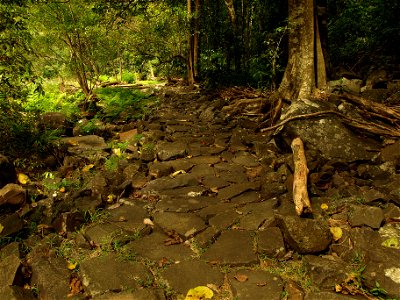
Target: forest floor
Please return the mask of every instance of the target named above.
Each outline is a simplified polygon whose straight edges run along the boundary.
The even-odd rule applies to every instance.
[[[292,193],[293,177],[293,154],[269,133],[260,132],[257,114],[239,107],[233,113],[229,97],[234,91],[216,94],[205,94],[176,87],[164,87],[157,94],[159,105],[146,119],[126,124],[114,124],[96,135],[64,137],[63,165],[49,173],[42,183],[31,183],[24,187],[29,191],[40,186],[53,186],[52,193],[22,206],[18,211],[4,210],[0,217],[2,239],[13,237],[33,224],[37,224],[24,239],[10,238],[1,250],[0,299],[249,299],[398,299],[400,294],[400,141],[395,139],[381,146],[374,153],[374,159],[346,161],[323,159],[316,149],[306,149],[309,171],[309,188],[313,214],[297,217]]]

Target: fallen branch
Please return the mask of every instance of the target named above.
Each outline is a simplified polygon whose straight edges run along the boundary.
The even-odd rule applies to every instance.
[[[298,137],[292,141],[291,147],[293,152],[294,169],[293,192],[293,196],[295,207],[296,213],[300,216],[304,213],[312,213],[312,209],[310,201],[308,196],[307,185],[307,176],[309,171],[307,165],[303,143],[301,139]]]

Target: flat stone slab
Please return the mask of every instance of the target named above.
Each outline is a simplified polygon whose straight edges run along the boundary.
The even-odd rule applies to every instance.
[[[232,160],[233,163],[241,165],[247,167],[254,167],[259,165],[260,164],[258,158],[253,155],[252,155],[247,152],[238,152]]]
[[[132,238],[132,232],[129,232],[120,227],[116,224],[106,223],[101,224],[96,224],[87,228],[84,233],[85,238],[89,241],[95,243],[96,245],[100,245],[105,244],[103,245],[111,244],[112,242],[117,240],[122,241],[126,241]]]
[[[157,289],[144,288],[143,290],[142,288],[137,290],[129,292],[128,291],[116,293],[114,292],[107,293],[93,298],[95,300],[163,300],[167,299],[165,298],[163,290]]]
[[[210,262],[221,264],[226,264],[234,266],[249,265],[253,264],[258,262],[258,258],[253,250],[254,244],[253,246],[254,240],[250,232],[246,231],[241,231],[232,230],[223,232],[214,244],[212,244],[202,257],[204,259]]]
[[[15,300],[33,300],[37,299],[34,295],[25,289],[21,287],[17,286],[7,286],[3,287],[0,287],[0,299]]]
[[[139,286],[138,281],[145,281],[152,278],[151,274],[143,265],[138,262],[124,261],[113,253],[111,253],[105,256],[101,256],[84,260],[80,265],[80,273],[85,290],[93,296],[105,293],[111,291],[118,291],[130,289],[137,290]]]
[[[237,210],[243,214],[240,219],[240,228],[250,230],[257,230],[262,227],[269,227],[275,223],[274,208],[278,205],[276,199],[273,199],[262,202],[256,203],[250,203]]]
[[[35,258],[31,265],[32,273],[31,284],[36,285],[39,291],[39,299],[66,299],[70,291],[69,283],[70,273],[67,267],[67,261],[62,258],[55,258],[39,257]]]
[[[173,230],[177,232],[181,236],[186,238],[191,236],[203,230],[207,227],[203,219],[196,215],[191,213],[184,213],[162,212],[157,212],[153,215],[154,219],[154,223],[160,226],[165,231]]]
[[[194,186],[198,185],[198,181],[196,177],[194,175],[190,174],[182,174],[178,175],[174,178],[168,177],[164,177],[153,180],[147,183],[146,187],[142,190],[145,192],[150,191],[161,191],[179,188],[180,187]]]
[[[285,246],[282,233],[278,227],[271,227],[261,231],[257,232],[257,245],[258,253],[266,255],[272,258],[277,258],[281,257],[286,253]]]
[[[241,194],[230,199],[231,200],[230,202],[236,204],[234,205],[239,205],[257,202],[260,202],[261,200],[261,194],[255,191],[248,191]]]
[[[186,259],[190,257],[193,253],[190,249],[182,244],[168,245],[170,246],[165,245],[165,242],[168,238],[168,236],[157,231],[149,235],[139,239],[131,242],[126,245],[126,248],[133,251],[138,256],[152,260],[157,262],[165,258],[174,261],[181,261]]]
[[[108,146],[105,142],[103,138],[95,135],[86,135],[88,136],[83,136],[71,137],[61,138],[61,141],[68,145],[70,149],[83,150],[81,151],[88,150],[104,150],[108,148]]]
[[[210,189],[220,189],[225,187],[229,185],[228,181],[225,180],[219,177],[217,177],[214,175],[203,176],[202,184],[206,187]]]
[[[234,297],[241,300],[268,299],[281,299],[281,295],[283,290],[283,283],[281,279],[275,275],[269,273],[265,271],[257,270],[239,270],[235,273],[230,275],[229,278],[233,291]]]
[[[194,260],[196,261],[191,260],[189,261],[185,261],[178,264],[171,265],[166,271],[162,273],[162,276],[174,290],[182,294],[186,295],[190,288],[194,288],[198,286],[207,286],[207,284],[212,284],[218,287],[222,286],[224,279],[224,275],[216,268],[211,267],[210,265],[202,261]]]
[[[17,274],[19,268],[21,264],[19,257],[13,254],[6,257],[1,257],[0,262],[0,270],[3,270],[0,274],[0,287],[10,286],[13,285],[14,280]]]
[[[164,143],[157,145],[157,157],[162,161],[166,161],[175,158],[180,158],[185,156],[187,152],[187,148],[186,144],[180,142],[176,142],[174,143]]]
[[[208,206],[210,203],[209,197],[200,196],[198,197],[190,197],[188,196],[184,197],[164,196],[158,201],[156,205],[156,209],[161,211],[180,212],[189,212],[198,210]]]
[[[378,207],[374,207],[365,205],[361,206],[356,205],[352,205],[349,209],[348,219],[351,226],[353,227],[364,226],[368,226],[374,229],[379,229],[384,219],[384,215],[382,209]]]
[[[259,188],[259,184],[255,183],[246,182],[246,183],[231,184],[231,185],[224,188],[218,191],[218,198],[222,200],[229,200],[236,196],[237,196],[248,190],[255,190]]]
[[[203,155],[203,156],[189,158],[186,160],[194,165],[204,164],[213,165],[217,164],[221,161],[219,156],[211,156],[213,155],[207,156],[208,155]]]
[[[109,210],[110,215],[107,219],[107,221],[112,223],[125,230],[129,232],[145,232],[146,226],[143,222],[144,219],[149,217],[148,212],[143,208],[136,205],[123,205],[113,210]]]

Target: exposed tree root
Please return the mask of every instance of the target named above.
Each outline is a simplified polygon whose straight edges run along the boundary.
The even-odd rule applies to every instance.
[[[329,110],[306,114],[290,117],[275,125],[266,128],[262,128],[268,122],[264,122],[259,125],[260,131],[263,132],[274,130],[284,125],[289,122],[296,120],[316,117],[333,114],[341,118],[349,126],[366,131],[370,133],[383,136],[400,137],[400,113],[397,109],[391,108],[381,104],[359,97],[353,95],[347,94],[343,94],[343,99],[359,106],[364,109],[364,113],[372,116],[377,119],[379,119],[391,124],[391,125],[364,120],[355,119],[333,110]]]

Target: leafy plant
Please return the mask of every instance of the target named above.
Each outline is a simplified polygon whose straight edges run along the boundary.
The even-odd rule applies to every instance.
[[[133,119],[137,119],[141,117],[145,112],[145,108],[147,103],[150,97],[139,91],[133,89],[113,87],[108,87],[106,88],[96,89],[95,92],[100,99],[99,106],[103,107],[102,108],[102,112],[105,116],[105,117],[111,121],[118,119],[126,120]]]

